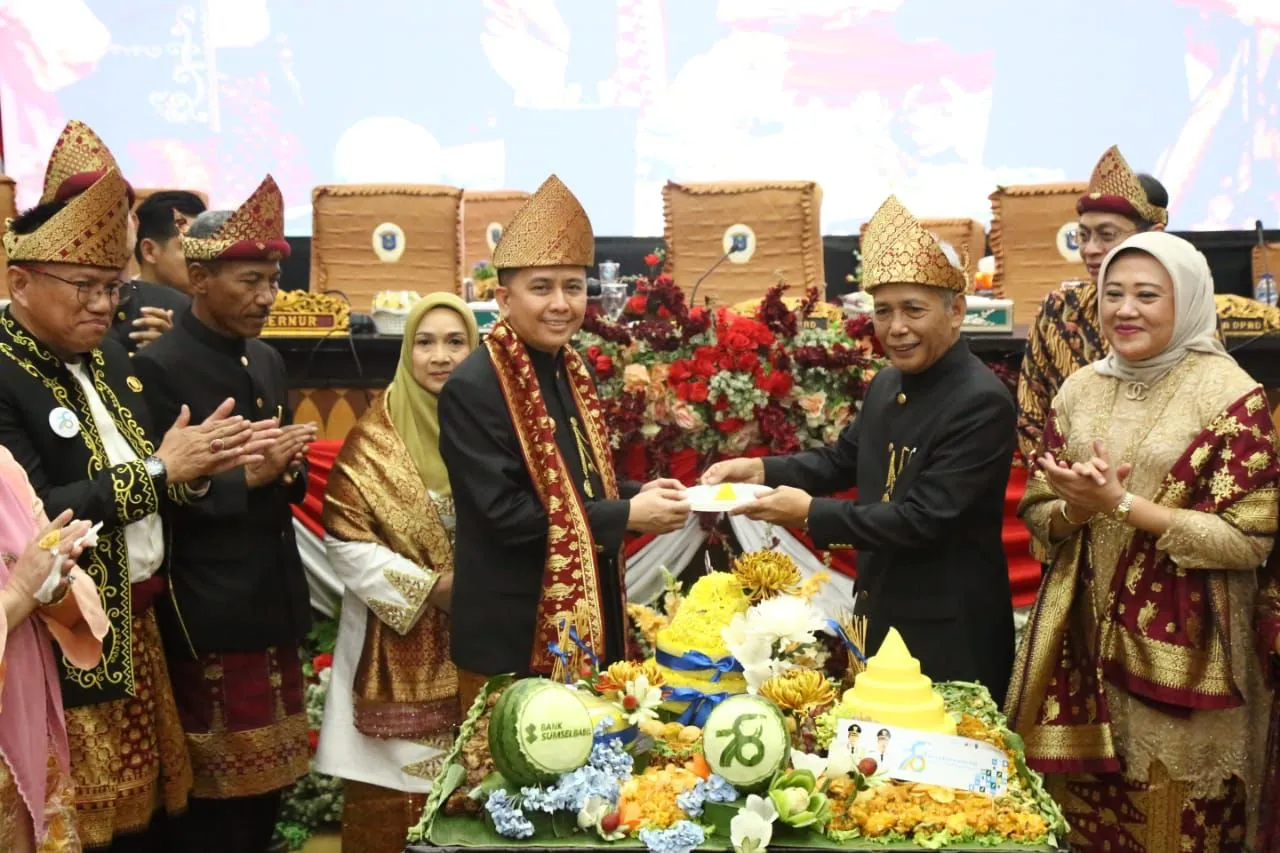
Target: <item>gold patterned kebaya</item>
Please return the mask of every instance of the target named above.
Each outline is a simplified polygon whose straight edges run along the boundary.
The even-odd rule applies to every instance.
[[[1048,529],[1062,505],[1040,473],[1031,478],[1021,509],[1039,557],[1051,563],[1017,657],[1010,689],[1009,723],[1024,737],[1028,764],[1042,772],[1066,774],[1050,787],[1068,809],[1068,820],[1080,831],[1078,815],[1096,814],[1116,796],[1128,797],[1146,817],[1146,849],[1179,849],[1176,830],[1169,848],[1156,838],[1164,812],[1175,822],[1196,801],[1193,820],[1244,810],[1246,799],[1255,803],[1262,778],[1270,695],[1255,653],[1256,567],[1265,557],[1276,531],[1279,470],[1274,429],[1262,390],[1239,368],[1225,369],[1221,358],[1192,352],[1180,366],[1152,385],[1145,400],[1127,399],[1118,380],[1085,368],[1064,385],[1045,430],[1045,445],[1059,460],[1078,461],[1092,457],[1092,442],[1100,437],[1115,459],[1133,463],[1126,488],[1174,511],[1174,525],[1159,539],[1123,523],[1100,517],[1065,541],[1049,544]],[[1263,625],[1280,625],[1280,609],[1261,614]]]
[[[883,284],[917,284],[948,289],[960,293],[966,292],[968,285],[964,272],[950,262],[938,241],[901,203],[895,196],[889,196],[869,221],[862,238],[862,288],[869,292]]]
[[[459,722],[456,670],[448,655],[449,618],[446,612],[425,606],[428,594],[441,575],[453,569],[453,546],[417,469],[391,421],[385,394],[370,413],[355,426],[337,459],[326,490],[324,522],[329,533],[342,541],[380,543],[422,567],[438,567],[423,580],[389,568],[383,572],[404,603],[370,598],[363,645],[353,687],[355,728],[372,737],[421,739],[449,730]]]
[[[188,261],[245,260],[259,260],[276,261],[289,257],[290,247],[284,236],[284,203],[281,191],[272,176],[268,175],[251,196],[209,237],[182,236],[184,255]]]
[[[580,202],[556,175],[551,175],[514,216],[494,250],[493,265],[498,270],[564,265],[569,266],[591,266],[594,262],[595,239],[590,221]]]
[[[8,229],[3,236],[5,252],[10,263],[22,262],[76,264],[121,270],[130,260],[128,237],[129,204],[126,183],[117,169],[110,169],[91,186],[68,202],[66,206],[33,232],[21,236]]]
[[[1136,174],[1130,167],[1116,146],[1112,146],[1104,154],[1095,167],[1087,189],[1077,202],[1077,213],[1082,214],[1090,211],[1113,213],[1157,225],[1165,225],[1168,221],[1167,209],[1151,204]]]

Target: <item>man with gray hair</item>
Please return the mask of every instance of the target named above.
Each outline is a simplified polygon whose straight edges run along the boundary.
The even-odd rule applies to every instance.
[[[282,791],[307,772],[310,757],[298,645],[310,626],[309,595],[293,531],[290,505],[305,497],[305,450],[316,435],[315,424],[293,424],[284,362],[274,349],[258,340],[279,288],[280,262],[290,251],[282,232],[284,200],[270,176],[236,212],[210,211],[199,215],[183,238],[193,302],[169,332],[140,352],[134,360],[150,410],[161,418],[185,405],[195,414],[228,397],[235,399],[235,412],[252,421],[277,421],[281,434],[256,463],[232,474],[214,477],[205,501],[169,512],[171,531],[168,569],[170,592],[160,607],[161,626],[176,699],[191,758],[195,785],[177,849],[192,851],[265,851],[271,842]]]
[[[892,196],[871,219],[863,237],[863,287],[874,292],[874,329],[891,362],[869,385],[862,409],[834,445],[785,457],[727,460],[709,468],[703,483],[744,482],[771,486],[775,489],[736,511],[751,518],[804,530],[820,549],[859,549],[856,612],[867,617],[867,655],[878,648],[890,627],[897,628],[927,675],[937,681],[977,681],[987,686],[997,703],[1004,702],[1014,652],[1011,596],[1002,538],[1005,492],[1014,450],[1016,410],[1010,392],[961,340],[967,280],[956,259]],[[857,500],[810,497],[831,494],[856,486]]]

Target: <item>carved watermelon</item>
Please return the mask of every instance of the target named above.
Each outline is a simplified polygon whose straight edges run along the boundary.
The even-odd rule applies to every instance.
[[[577,693],[566,686],[544,679],[531,678],[519,681],[504,692],[494,708],[488,732],[490,752],[495,766],[505,779],[516,786],[547,784],[587,763],[593,743],[593,725],[590,711]]]
[[[758,792],[768,786],[773,776],[786,765],[790,752],[790,738],[785,718],[780,710],[769,700],[753,695],[738,695],[729,697],[717,705],[708,715],[703,731],[703,752],[711,770],[743,792]]]

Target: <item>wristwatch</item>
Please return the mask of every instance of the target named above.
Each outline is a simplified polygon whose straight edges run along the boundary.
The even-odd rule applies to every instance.
[[[151,479],[159,486],[163,486],[167,478],[167,469],[164,463],[159,457],[153,455],[147,457],[143,460],[146,472]]]
[[[1109,517],[1113,520],[1119,522],[1127,522],[1132,507],[1134,496],[1131,492],[1126,492],[1116,507],[1109,513]]]

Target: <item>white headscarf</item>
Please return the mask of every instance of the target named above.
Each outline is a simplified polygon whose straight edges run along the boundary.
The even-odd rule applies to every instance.
[[[1166,232],[1148,231],[1131,236],[1109,253],[1102,263],[1098,280],[1099,317],[1109,266],[1118,255],[1128,250],[1139,250],[1155,258],[1164,268],[1172,279],[1175,319],[1171,339],[1163,351],[1146,359],[1131,361],[1114,351],[1093,364],[1098,373],[1128,382],[1154,383],[1174,367],[1190,352],[1201,352],[1231,358],[1215,334],[1217,319],[1212,276],[1206,257],[1186,240]]]

